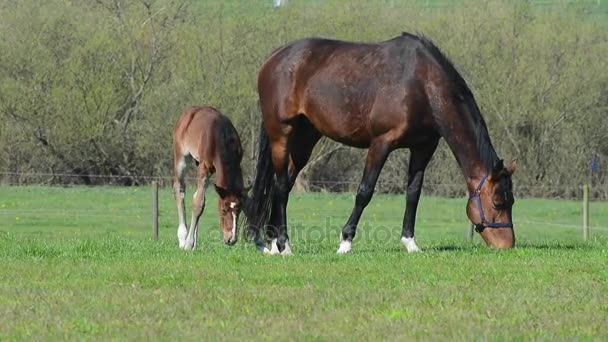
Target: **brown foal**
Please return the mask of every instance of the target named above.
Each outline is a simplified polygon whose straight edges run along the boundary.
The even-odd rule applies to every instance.
[[[177,234],[180,248],[191,250],[196,247],[200,219],[205,206],[205,192],[210,176],[215,173],[215,189],[219,196],[218,207],[223,238],[225,243],[231,245],[237,241],[237,221],[244,199],[244,191],[242,171],[240,165],[242,157],[242,149],[239,137],[236,130],[229,119],[213,107],[189,107],[181,115],[177,121],[173,136],[174,158],[174,187],[179,219],[179,224]],[[197,188],[193,196],[190,229],[186,226],[186,216],[184,207],[185,183],[185,173],[187,160],[194,160],[197,167]]]

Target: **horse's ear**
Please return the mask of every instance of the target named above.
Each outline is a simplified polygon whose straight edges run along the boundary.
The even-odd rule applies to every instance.
[[[221,198],[223,199],[224,198],[227,196],[228,196],[228,191],[225,189],[216,185],[214,185],[216,191],[220,197]]]
[[[515,159],[513,160],[511,160],[506,167],[506,171],[507,171],[509,175],[513,175],[516,170],[517,166],[517,160]]]
[[[492,170],[491,178],[495,180],[499,179],[503,174],[505,167],[504,168],[504,163],[502,159],[501,159],[496,162],[495,163]]]

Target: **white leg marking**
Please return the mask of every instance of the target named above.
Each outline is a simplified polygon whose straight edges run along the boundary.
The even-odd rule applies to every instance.
[[[186,225],[182,223],[180,223],[178,227],[177,235],[179,243],[179,247],[183,249],[185,245],[188,232]]]
[[[185,185],[183,179],[183,171],[186,165],[183,157],[177,162],[176,169],[176,179],[174,185],[174,189],[176,196],[179,223],[178,226],[177,234],[179,246],[180,248],[184,248],[187,235],[188,231],[186,224],[185,212],[184,203],[184,197]]]
[[[338,249],[337,254],[346,254],[351,252],[352,248],[352,242],[347,240],[342,240]]]
[[[415,239],[414,237],[410,238],[408,238],[402,237],[401,241],[404,246],[409,253],[416,252],[420,252],[420,250],[416,244]]]
[[[271,242],[271,248],[269,252],[270,255],[279,255],[280,253],[278,249],[277,243],[277,239],[273,239]]]
[[[291,250],[289,240],[287,240],[285,244],[285,248],[284,249],[281,253],[281,255],[285,256],[289,256],[293,255],[292,251]]]
[[[196,246],[196,242],[198,227],[196,226],[191,226],[185,241],[184,250],[194,250]]]

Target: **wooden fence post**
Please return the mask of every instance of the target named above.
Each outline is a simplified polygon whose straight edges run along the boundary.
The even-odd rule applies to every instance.
[[[152,184],[152,236],[153,240],[158,240],[159,236],[159,216],[158,193],[159,189],[157,181],[153,181]]]
[[[583,185],[583,216],[582,220],[583,226],[582,224],[583,234],[583,239],[584,241],[588,241],[589,235],[589,186],[590,185],[587,184]]]

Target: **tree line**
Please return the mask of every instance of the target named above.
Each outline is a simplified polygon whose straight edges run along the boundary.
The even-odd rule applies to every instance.
[[[513,179],[519,196],[579,197],[581,184],[590,183],[593,197],[608,198],[608,47],[608,15],[589,15],[589,4],[538,6],[531,2],[467,1],[435,7],[408,1],[293,1],[276,9],[270,1],[250,1],[102,0],[88,1],[64,0],[5,0],[0,2],[0,172],[2,181],[12,183],[144,184],[154,177],[172,175],[171,135],[175,119],[187,105],[213,105],[229,116],[238,129],[246,154],[242,165],[246,176],[251,176],[255,162],[255,149],[260,120],[256,87],[257,69],[273,49],[295,39],[314,36],[360,41],[383,41],[405,32],[421,33],[433,40],[452,61],[471,87],[489,128],[492,140],[501,158],[518,160],[518,170]],[[296,185],[303,190],[347,191],[356,189],[363,167],[364,152],[322,139]],[[425,192],[440,195],[463,196],[465,189],[460,170],[446,145],[442,143],[427,171]],[[403,192],[406,183],[408,150],[393,152],[380,176],[378,191]]]

